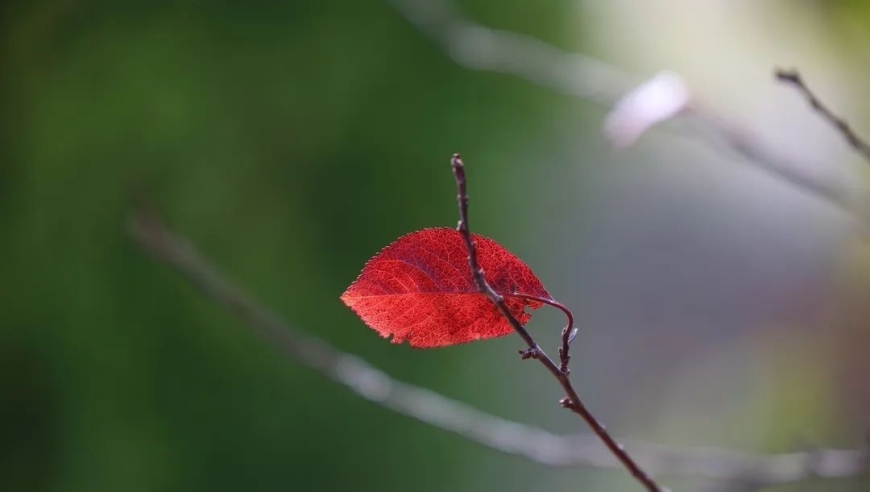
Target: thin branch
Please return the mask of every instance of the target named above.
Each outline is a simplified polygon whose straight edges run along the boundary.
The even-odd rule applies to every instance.
[[[447,55],[459,65],[472,70],[509,74],[562,94],[591,101],[609,111],[629,92],[639,85],[641,80],[617,68],[582,54],[568,52],[535,38],[514,32],[489,28],[473,21],[463,14],[451,0],[385,0],[398,12],[426,36],[442,47]],[[849,198],[847,189],[808,171],[817,167],[795,162],[766,145],[743,128],[705,107],[702,103],[693,97],[668,127],[676,134],[704,142],[716,151],[730,154],[797,191],[821,200],[866,225],[870,220],[867,211],[856,208]]]
[[[502,295],[498,294],[487,282],[477,259],[477,248],[470,231],[468,209],[467,180],[463,162],[459,154],[454,154],[451,162],[458,190],[457,198],[460,216],[457,229],[463,236],[468,252],[468,262],[478,288],[497,306],[499,310],[525,342],[528,348],[520,352],[524,359],[531,358],[538,360],[557,380],[567,395],[559,402],[562,406],[571,410],[579,415],[630,473],[636,479],[650,492],[660,492],[665,491],[609,433],[585,405],[573,387],[567,368],[570,325],[563,330],[563,347],[559,348],[563,358],[563,369],[556,365],[540,347],[518,319],[509,310]]]
[[[864,158],[870,162],[870,144],[853,131],[849,124],[842,118],[838,116],[825,105],[804,82],[802,77],[797,70],[776,69],[775,76],[779,81],[793,86],[804,95],[811,107],[825,120],[830,124],[843,136],[850,146]]]
[[[276,348],[291,361],[303,364],[372,403],[505,454],[520,456],[545,466],[560,467],[591,467],[607,469],[621,468],[622,464],[602,448],[598,439],[592,435],[562,436],[486,413],[432,391],[397,380],[354,355],[342,352],[320,339],[299,331],[266,307],[257,303],[222,274],[185,239],[170,232],[155,213],[141,209],[129,219],[130,231],[135,241],[157,261],[174,269],[213,303],[237,316],[246,327]],[[777,455],[759,455],[712,448],[679,448],[637,441],[629,441],[633,453],[646,469],[658,475],[688,475],[720,480],[746,480],[769,485],[797,482],[812,477],[835,478],[852,478],[867,473],[870,457],[864,451],[827,449]]]

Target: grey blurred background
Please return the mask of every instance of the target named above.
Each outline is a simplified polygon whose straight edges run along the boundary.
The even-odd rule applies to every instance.
[[[402,234],[425,227],[456,224],[455,194],[449,155],[461,150],[468,166],[475,231],[495,238],[531,265],[556,299],[573,308],[580,328],[573,359],[575,382],[589,405],[619,437],[770,453],[821,447],[861,448],[870,425],[870,307],[864,297],[870,278],[870,255],[860,221],[676,123],[654,129],[629,148],[614,149],[601,130],[608,108],[505,74],[470,69],[394,6],[416,4],[437,20],[443,1],[132,2],[12,0],[0,9],[0,491],[380,490],[640,490],[622,471],[548,468],[493,451],[377,407],[280,355],[135,246],[123,227],[135,193],[143,188],[172,225],[249,291],[300,328],[364,358],[399,379],[424,386],[493,413],[565,434],[587,434],[584,424],[555,405],[561,394],[543,370],[517,360],[515,337],[426,352],[384,342],[337,299],[371,255]],[[867,203],[867,166],[791,89],[773,82],[774,66],[797,66],[825,100],[869,136],[870,5],[859,1],[586,1],[498,2],[462,0],[455,6],[484,26],[526,34],[568,51],[589,54],[642,80],[664,69],[680,74],[696,98],[811,179],[823,183],[857,208]],[[529,326],[547,350],[555,347],[562,321],[557,313],[540,312]],[[790,491],[868,491],[866,479],[808,482],[775,488]],[[662,476],[676,490],[706,490],[706,481]]]

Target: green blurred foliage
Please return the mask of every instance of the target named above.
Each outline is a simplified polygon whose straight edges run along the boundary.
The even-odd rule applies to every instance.
[[[0,409],[0,491],[270,490],[440,490],[460,487],[489,452],[361,401],[313,373],[284,360],[170,272],[150,261],[128,238],[123,225],[136,195],[144,195],[164,212],[169,221],[255,295],[307,329],[346,349],[376,360],[395,374],[443,389],[486,395],[460,375],[467,350],[421,356],[382,342],[339,303],[338,296],[371,254],[406,231],[455,221],[449,154],[462,149],[474,164],[476,179],[509,179],[516,166],[505,159],[553,110],[559,98],[515,80],[463,71],[383,2],[91,2],[58,0],[6,2],[0,8],[2,31],[0,166]],[[476,2],[486,20],[525,21],[532,7],[520,1],[498,6]],[[540,31],[557,32],[566,3],[533,6]],[[499,197],[481,189],[479,211],[485,216],[484,199]]]

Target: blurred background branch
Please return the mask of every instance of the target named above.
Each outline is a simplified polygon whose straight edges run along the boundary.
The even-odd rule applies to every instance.
[[[385,408],[503,453],[518,455],[544,465],[556,467],[588,467],[618,469],[623,467],[595,436],[563,436],[489,414],[430,390],[399,381],[354,355],[343,352],[320,339],[304,333],[282,320],[278,315],[256,302],[224,276],[185,239],[172,233],[154,212],[142,210],[130,217],[130,231],[135,241],[156,260],[173,268],[214,303],[235,315],[249,328],[292,360],[307,366],[365,399]],[[656,475],[689,475],[761,486],[795,482],[814,477],[831,478],[849,478],[866,474],[870,457],[866,451],[827,449],[772,455],[752,454],[713,448],[680,448],[647,442],[623,441],[646,470]]]
[[[387,0],[396,10],[423,33],[440,45],[454,62],[469,69],[509,74],[563,94],[589,100],[609,111],[641,83],[641,79],[586,55],[568,52],[529,36],[514,32],[486,27],[469,18],[450,0]],[[701,140],[727,155],[733,156],[802,192],[819,198],[864,223],[868,219],[867,212],[851,203],[844,190],[805,169],[812,168],[779,154],[743,128],[711,110],[690,93],[672,123],[673,130],[685,136]]]

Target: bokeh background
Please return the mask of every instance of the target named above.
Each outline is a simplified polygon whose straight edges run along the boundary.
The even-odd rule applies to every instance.
[[[532,265],[554,296],[573,308],[581,328],[575,345],[574,374],[581,394],[615,434],[669,443],[765,452],[863,446],[870,424],[870,303],[870,256],[860,220],[673,124],[652,131],[628,148],[615,150],[601,131],[607,108],[511,76],[465,68],[388,2],[322,1],[300,2],[14,0],[0,5],[0,471],[0,491],[554,490],[640,490],[621,470],[551,469],[490,450],[375,406],[281,355],[171,272],[145,256],[124,229],[135,196],[144,192],[170,223],[241,285],[297,326],[375,364],[400,380],[422,385],[491,412],[565,434],[586,434],[584,424],[556,406],[560,392],[542,369],[518,361],[514,337],[428,352],[390,345],[366,328],[337,298],[370,256],[404,233],[457,220],[449,155],[462,150],[470,173],[474,229],[497,239]],[[772,81],[774,66],[797,66],[828,103],[869,136],[870,8],[862,1],[597,1],[497,2],[461,0],[455,6],[481,25],[527,34],[567,50],[588,54],[644,79],[664,69],[676,71],[704,104],[867,211],[866,166],[793,90]],[[866,479],[801,482],[775,491],[866,491]],[[555,346],[561,318],[545,311],[530,326],[546,349]],[[676,490],[707,490],[708,482],[662,476]],[[443,2],[406,1],[430,6],[436,17]]]

